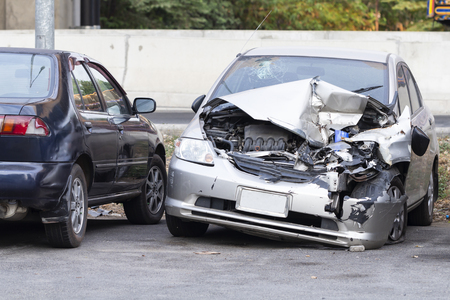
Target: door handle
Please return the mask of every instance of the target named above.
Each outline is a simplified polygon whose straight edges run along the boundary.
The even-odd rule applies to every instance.
[[[121,125],[117,125],[117,128],[120,134],[119,139],[121,139],[123,134],[124,127]]]
[[[89,132],[92,132],[92,123],[87,121],[83,123],[85,124],[84,125]]]

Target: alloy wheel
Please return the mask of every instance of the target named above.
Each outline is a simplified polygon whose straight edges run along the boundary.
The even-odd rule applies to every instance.
[[[430,175],[430,181],[429,183],[427,197],[428,195],[427,203],[428,207],[428,211],[430,215],[431,219],[433,215],[434,201],[434,179],[433,172],[431,172]]]
[[[81,180],[79,178],[75,178],[72,185],[71,194],[71,221],[74,233],[77,234],[81,231],[83,224],[84,203],[84,199],[85,195],[84,194]]]
[[[164,201],[164,180],[162,174],[160,170],[157,166],[153,166],[150,170],[149,175],[147,179],[146,197],[148,206],[151,213],[154,214],[158,213],[162,206]]]
[[[391,240],[395,241],[399,239],[402,235],[405,229],[405,209],[403,204],[400,210],[397,214],[394,220],[393,227],[391,231],[389,236]],[[401,195],[401,191],[398,187],[394,186],[391,186],[388,191],[388,195],[395,201],[399,200],[402,194]]]

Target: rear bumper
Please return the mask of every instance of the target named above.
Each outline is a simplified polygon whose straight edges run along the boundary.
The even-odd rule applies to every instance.
[[[20,202],[21,206],[35,209],[43,211],[55,209],[58,205],[61,197],[67,184],[67,181],[71,171],[72,163],[39,163],[17,162],[0,162],[0,201],[5,200],[16,200]]]

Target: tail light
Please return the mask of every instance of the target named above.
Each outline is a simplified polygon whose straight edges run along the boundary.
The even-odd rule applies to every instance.
[[[31,116],[19,116],[5,115],[0,117],[0,135],[22,135],[49,136],[49,131],[47,126],[40,118]]]

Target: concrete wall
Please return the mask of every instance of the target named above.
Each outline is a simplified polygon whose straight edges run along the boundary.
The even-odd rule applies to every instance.
[[[174,30],[57,30],[55,34],[55,44],[57,49],[71,50],[84,53],[104,63],[128,92],[130,98],[141,96],[153,97],[160,107],[179,107],[188,108],[197,96],[206,93],[223,70],[240,51],[253,31],[218,31]],[[450,32],[352,32],[322,31],[258,31],[243,49],[261,46],[322,46],[365,49],[393,52],[401,56],[407,61],[417,80],[427,104],[435,114],[450,114],[450,50]],[[0,46],[9,47],[34,47],[34,31],[8,31],[0,31]]]

